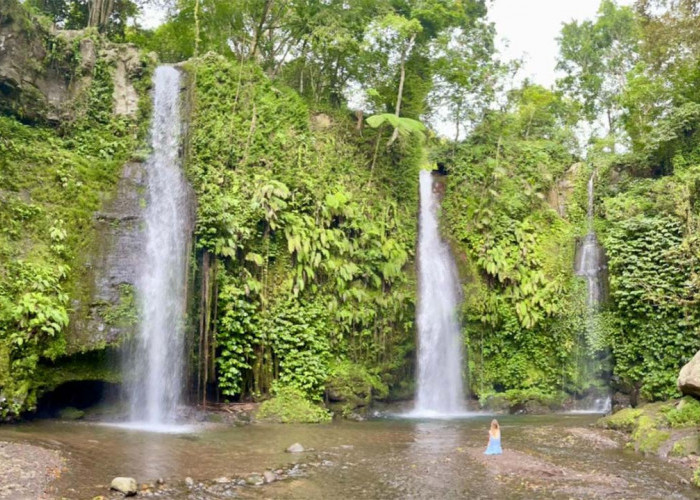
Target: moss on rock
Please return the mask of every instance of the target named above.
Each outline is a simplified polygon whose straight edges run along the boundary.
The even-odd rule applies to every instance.
[[[692,435],[686,436],[679,439],[674,443],[669,455],[673,457],[677,457],[682,458],[691,455],[700,455],[700,434],[694,434]]]
[[[613,414],[603,418],[598,421],[598,425],[607,428],[611,429],[631,432],[636,428],[638,419],[642,413],[641,409],[626,408]]]
[[[674,404],[667,406],[662,411],[668,423],[674,428],[679,428],[700,425],[700,402],[691,396],[686,396]]]
[[[373,400],[386,398],[388,394],[388,387],[377,376],[370,373],[364,366],[348,361],[344,361],[331,366],[330,374],[326,382],[326,399],[345,416],[358,408],[368,406]]]

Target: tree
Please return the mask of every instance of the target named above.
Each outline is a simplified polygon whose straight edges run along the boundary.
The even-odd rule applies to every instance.
[[[584,118],[590,122],[596,121],[601,115],[605,115],[609,134],[616,138],[617,124],[620,113],[620,104],[618,98],[626,84],[626,75],[632,68],[638,59],[640,35],[639,26],[633,10],[628,7],[618,7],[613,0],[602,0],[596,21],[572,22],[564,25],[559,40],[560,52],[557,68],[564,71],[567,75],[557,83],[568,95],[581,103]]]
[[[392,60],[397,60],[400,73],[394,113],[397,120],[397,124],[387,144],[388,148],[398,137],[399,133],[398,120],[400,113],[406,74],[406,61],[414,47],[417,35],[423,30],[419,21],[415,19],[408,19],[391,11],[380,20],[369,27],[366,37],[366,43],[368,48],[381,52],[385,55],[384,59],[388,62]]]
[[[454,142],[459,141],[464,123],[477,121],[493,99],[498,85],[499,76],[505,68],[492,58],[495,50],[493,40],[495,32],[493,24],[479,22],[469,29],[455,28],[442,33],[433,43],[431,50],[434,60],[434,83],[430,98],[435,108],[446,109],[455,126]]]
[[[132,0],[30,0],[29,3],[42,12],[46,14],[60,27],[67,29],[81,29],[87,27],[97,28],[101,32],[106,33],[113,38],[121,39],[124,35],[128,19],[133,18],[138,14],[139,4],[146,2],[144,0],[138,3]]]

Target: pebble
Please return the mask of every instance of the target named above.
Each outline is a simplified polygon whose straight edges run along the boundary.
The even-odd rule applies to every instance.
[[[305,451],[304,447],[299,443],[294,443],[286,449],[287,454],[288,453],[300,453]]]
[[[137,484],[134,478],[126,477],[115,477],[112,481],[109,488],[118,491],[122,493],[126,496],[132,496],[137,494]]]
[[[248,476],[247,475],[245,482],[250,485],[255,485],[255,486],[263,484],[265,481],[263,477],[261,475],[257,474],[252,474]]]

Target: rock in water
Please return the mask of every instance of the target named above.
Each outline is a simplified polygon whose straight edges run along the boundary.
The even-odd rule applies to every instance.
[[[112,480],[110,485],[110,489],[114,490],[119,491],[127,496],[132,496],[137,494],[137,484],[135,478],[123,477],[117,477]]]
[[[258,486],[264,484],[265,480],[262,476],[256,473],[249,475],[245,480],[248,485],[253,485]]]
[[[680,392],[686,395],[700,396],[700,350],[681,370],[678,378],[677,385]]]
[[[286,449],[286,452],[291,453],[300,453],[305,451],[304,447],[299,443],[294,443]]]

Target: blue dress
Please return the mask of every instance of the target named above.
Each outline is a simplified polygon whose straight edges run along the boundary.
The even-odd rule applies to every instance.
[[[501,441],[500,434],[499,437],[495,438],[489,435],[489,439],[488,446],[484,454],[489,455],[493,455],[502,454]]]

